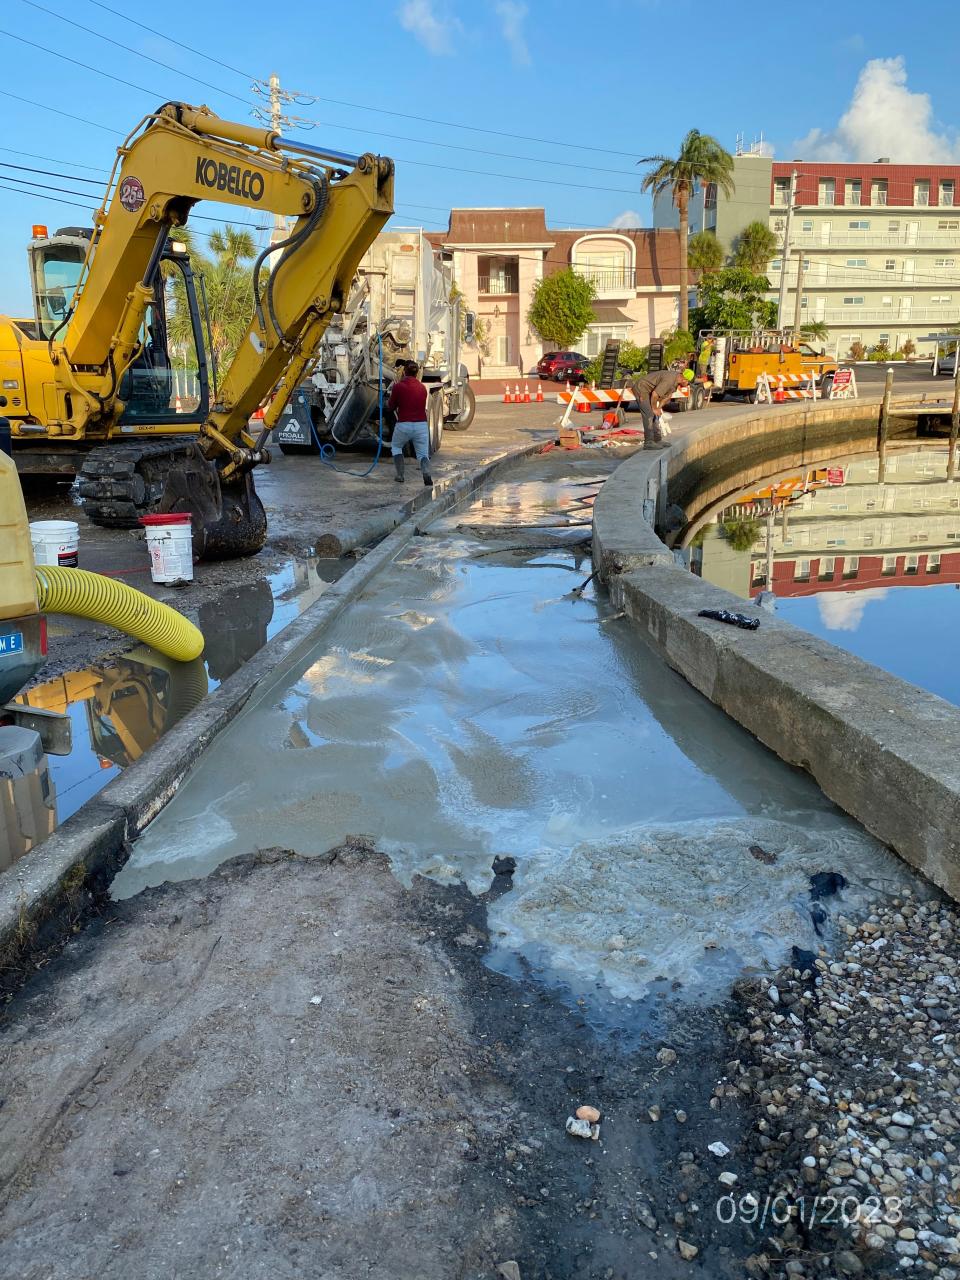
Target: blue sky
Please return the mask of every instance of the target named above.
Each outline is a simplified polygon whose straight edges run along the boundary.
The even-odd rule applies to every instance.
[[[876,0],[866,11],[841,20],[838,6],[816,3],[784,12],[731,2],[713,17],[654,0],[595,0],[589,7],[564,0],[496,0],[480,5],[462,0],[358,0],[341,5],[291,0],[276,8],[249,0],[195,0],[170,11],[171,43],[120,16],[124,10],[160,31],[165,11],[92,0],[2,0],[0,26],[8,74],[0,105],[0,308],[13,314],[30,308],[24,247],[35,222],[56,226],[89,222],[88,182],[109,168],[116,144],[147,110],[170,98],[205,104],[228,118],[248,119],[251,77],[279,73],[283,85],[304,95],[289,111],[319,123],[298,136],[348,151],[378,150],[397,159],[397,222],[443,227],[450,205],[544,205],[552,225],[607,225],[619,218],[649,224],[649,204],[640,194],[636,157],[672,149],[690,126],[712,133],[732,149],[740,132],[748,143],[761,132],[781,158],[957,160],[955,45],[948,17],[915,19],[903,1]],[[79,209],[53,203],[57,191],[7,189],[14,180],[50,185]],[[60,52],[88,67],[67,63],[36,46]],[[13,169],[12,164],[53,171],[54,176]],[[260,227],[264,218],[245,214],[236,219]],[[136,52],[105,43],[96,32]]]

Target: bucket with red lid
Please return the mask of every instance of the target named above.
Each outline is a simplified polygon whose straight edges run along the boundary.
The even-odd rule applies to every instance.
[[[192,528],[190,513],[165,513],[141,516],[139,522],[146,530],[146,540],[151,562],[151,576],[154,583],[165,585],[180,585],[193,580]]]

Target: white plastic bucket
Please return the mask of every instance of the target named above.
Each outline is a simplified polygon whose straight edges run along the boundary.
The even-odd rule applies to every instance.
[[[78,567],[79,525],[75,522],[62,520],[32,521],[29,527],[35,565],[47,565],[71,567]]]
[[[141,517],[140,522],[145,528],[147,545],[151,563],[151,576],[154,583],[166,585],[176,585],[193,581],[192,531],[190,514],[184,513],[172,513],[163,515],[152,515]]]

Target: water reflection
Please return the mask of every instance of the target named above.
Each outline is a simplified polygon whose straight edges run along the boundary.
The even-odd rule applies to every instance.
[[[691,568],[706,580],[750,600],[770,591],[780,616],[950,700],[960,703],[960,679],[946,665],[929,662],[931,646],[950,645],[960,610],[960,485],[947,479],[947,448],[938,445],[888,451],[882,481],[876,454],[831,459],[829,467],[809,467],[750,486],[712,514],[690,543]]]

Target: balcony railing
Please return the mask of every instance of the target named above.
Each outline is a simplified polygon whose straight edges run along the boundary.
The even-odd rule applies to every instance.
[[[507,276],[479,276],[478,285],[480,294],[497,295],[515,294],[519,292],[519,282],[517,277]]]
[[[870,246],[892,247],[899,246],[910,248],[920,247],[953,248],[957,245],[958,229],[939,231],[935,233],[919,233],[909,239],[904,231],[889,233],[871,233],[852,230],[845,227],[836,227],[829,238],[824,238],[817,232],[801,232],[791,235],[791,248],[808,248],[850,250]]]
[[[847,307],[829,308],[821,313],[814,313],[809,307],[804,314],[805,320],[822,320],[829,324],[872,323],[889,325],[893,327],[913,324],[934,322],[955,325],[960,321],[960,305],[939,307],[915,307],[907,314],[900,312],[898,307],[870,308]]]
[[[598,268],[574,264],[573,269],[579,276],[593,282],[599,296],[610,295],[625,296],[636,291],[635,271],[631,268]]]

